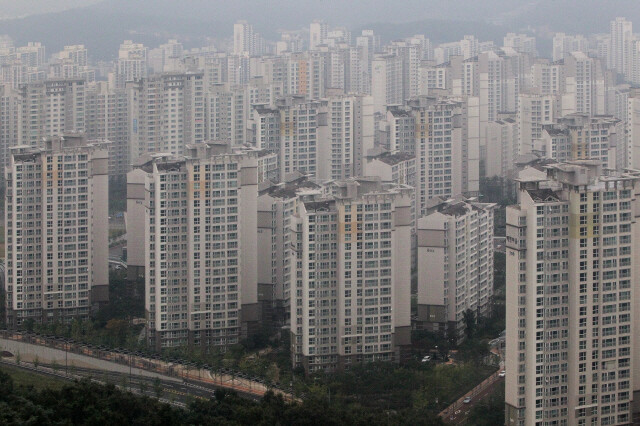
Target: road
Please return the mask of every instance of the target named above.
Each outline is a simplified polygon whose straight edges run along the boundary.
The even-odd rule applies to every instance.
[[[82,344],[65,342],[59,339],[28,335],[15,332],[0,331],[0,348],[15,355],[19,354],[21,361],[34,362],[36,358],[41,365],[57,365],[61,369],[84,369],[95,372],[107,371],[110,376],[144,377],[144,380],[160,380],[164,383],[171,383],[171,388],[196,396],[201,395],[204,387],[210,395],[217,387],[234,390],[244,397],[252,399],[259,399],[269,390],[282,394],[287,401],[297,399],[288,393],[252,379],[238,372],[219,371],[146,357],[140,354],[134,354],[94,347]]]
[[[94,382],[102,384],[112,383],[121,390],[129,391],[136,394],[157,397],[159,396],[158,401],[185,408],[193,397],[173,384],[160,381],[160,387],[157,392],[155,387],[156,383],[145,382],[146,378],[135,378],[127,385],[113,383],[114,375],[103,372],[97,375],[94,369],[92,374],[88,369],[78,369],[70,373],[60,370],[60,366],[55,366],[39,365],[38,369],[31,365],[22,363],[18,365],[15,360],[11,361],[0,358],[0,364],[4,364],[39,375],[53,377],[60,380],[65,380],[71,382],[85,378],[87,378]],[[204,396],[196,396],[197,397],[204,398]],[[177,398],[172,395],[178,395]]]
[[[496,387],[505,379],[499,376],[499,370],[494,373],[440,413],[439,415],[445,423],[456,425],[463,424],[472,408],[480,401],[494,392]],[[466,397],[470,397],[471,401],[467,403],[462,402]]]

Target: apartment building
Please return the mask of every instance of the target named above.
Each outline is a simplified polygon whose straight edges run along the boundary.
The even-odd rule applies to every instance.
[[[206,110],[203,73],[164,73],[138,79],[127,86],[130,105],[129,123],[130,131],[131,161],[135,161],[139,156],[146,153],[167,152],[182,156],[186,145],[204,142],[206,138],[205,114]]]
[[[19,90],[20,104],[20,145],[42,146],[42,141],[46,138],[54,136],[60,136],[66,133],[84,132],[86,124],[85,119],[85,103],[86,85],[83,79],[74,79],[64,80],[53,79],[22,85]]]
[[[291,267],[292,233],[292,218],[298,209],[298,205],[305,199],[314,198],[322,194],[321,187],[310,180],[302,174],[296,172],[285,176],[281,183],[265,182],[259,187],[258,202],[258,251],[260,255],[258,259],[258,284],[260,293],[270,295],[266,299],[270,300],[273,311],[272,318],[280,324],[290,324],[291,285],[292,281],[291,273],[295,270],[295,266]]]
[[[617,153],[618,149],[625,150],[625,140],[624,127],[619,120],[611,116],[601,116],[591,117],[580,114],[572,114],[559,119],[553,124],[543,126],[542,143],[545,148],[546,156],[557,161],[562,162],[574,160],[587,159],[599,160],[605,168],[622,169],[622,164],[618,167],[619,162]]]
[[[636,411],[640,374],[638,366],[637,276],[637,250],[640,179],[638,171],[623,173],[604,169],[596,159],[547,165],[543,174],[527,174],[516,180],[519,203],[507,208],[506,380],[506,425],[627,425],[632,423],[632,411]]]
[[[459,343],[464,339],[466,330],[465,313],[471,311],[476,318],[490,314],[494,286],[493,273],[493,242],[494,230],[493,211],[496,204],[476,202],[472,200],[458,199],[443,200],[433,199],[426,215],[417,220],[417,237],[418,293],[416,328],[445,333],[449,336],[454,336]]]
[[[232,153],[227,145],[202,143],[186,146],[184,157],[171,154],[154,154],[140,160],[128,177],[128,195],[129,265],[145,270],[145,307],[147,318],[147,336],[149,344],[157,348],[187,345],[204,348],[213,346],[222,349],[239,342],[240,338],[255,330],[261,317],[257,291],[257,204],[257,157],[252,155]]]
[[[476,98],[469,98],[463,101],[452,98],[437,98],[419,97],[408,103],[415,121],[416,155],[416,213],[420,215],[425,214],[428,200],[435,197],[449,198],[462,194],[472,194],[478,192],[480,153],[478,119],[479,106]]]
[[[61,322],[66,323],[74,319],[87,319],[93,305],[108,302],[108,150],[100,144],[89,144],[81,135],[66,135],[47,139],[41,147],[19,145],[11,148],[9,163],[6,169],[5,223],[6,259],[5,275],[6,291],[6,320],[9,327],[21,327],[29,320],[39,323]]]
[[[410,302],[411,245],[405,243],[411,239],[410,188],[393,185],[383,185],[378,178],[359,178],[330,183],[326,188],[327,197],[300,202],[292,221],[293,230],[291,271],[291,342],[294,367],[304,367],[307,372],[330,371],[346,368],[355,363],[377,361],[399,361],[403,356],[403,349],[410,344]]]

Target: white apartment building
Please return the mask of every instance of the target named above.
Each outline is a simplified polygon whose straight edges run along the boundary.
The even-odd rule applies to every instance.
[[[426,215],[417,220],[417,239],[418,291],[416,327],[437,332],[441,331],[454,336],[461,342],[464,338],[466,325],[464,318],[465,312],[470,311],[477,317],[489,315],[494,288],[493,271],[493,244],[494,228],[493,211],[496,204],[482,203],[461,199],[452,199],[445,201],[434,199]]]
[[[531,85],[533,90],[542,95],[561,95],[564,91],[565,76],[564,75],[564,66],[563,62],[558,62],[550,63],[544,60],[539,60],[531,66],[532,81]]]
[[[315,20],[310,24],[309,31],[309,50],[314,50],[320,45],[325,44],[327,38],[328,32],[328,25],[326,22]]]
[[[393,41],[387,48],[388,53],[400,57],[402,61],[402,101],[419,95],[419,68],[423,54],[421,45],[416,43],[412,43],[411,40],[402,40],[400,41]]]
[[[493,51],[478,54],[478,95],[480,99],[480,118],[481,122],[497,121],[499,112],[507,112],[507,88],[506,84],[507,76],[507,65],[504,57]]]
[[[246,133],[250,108],[247,93],[242,87],[235,87],[231,88],[226,84],[215,87],[205,94],[207,107],[206,112],[206,128],[207,140],[212,140],[225,141],[234,146],[241,146],[248,142]]]
[[[430,95],[435,92],[451,89],[451,69],[444,65],[435,65],[432,60],[427,62],[423,61],[419,67],[418,84],[418,95]]]
[[[519,148],[518,129],[517,121],[512,117],[507,117],[503,119],[488,123],[485,128],[484,140],[486,144],[483,150],[482,146],[480,155],[483,165],[483,177],[505,177],[515,168],[515,160],[518,155]]]
[[[130,132],[130,157],[132,162],[145,153],[164,152],[182,155],[187,144],[200,143],[206,141],[206,99],[203,75],[199,73],[191,73],[181,74],[167,73],[154,75],[136,80],[128,85],[130,108],[129,120]]]
[[[401,57],[394,55],[386,54],[376,55],[372,61],[372,73],[371,94],[373,97],[375,113],[385,113],[387,106],[402,105],[404,100],[403,85],[403,62]]]
[[[585,53],[588,53],[589,47],[589,42],[587,38],[582,35],[568,35],[564,33],[555,33],[553,39],[553,49],[552,58],[553,62],[562,60],[572,52],[577,51]]]
[[[280,182],[280,173],[278,161],[278,153],[263,149],[257,148],[249,144],[241,147],[234,147],[233,150],[236,153],[257,157],[257,180],[258,184],[268,181],[275,183]],[[210,144],[215,144],[215,142],[207,142]],[[222,145],[226,145],[224,142]]]
[[[380,149],[375,149],[370,151],[366,158],[364,176],[376,176],[380,178],[382,182],[394,183],[398,185],[407,185],[411,187],[415,187],[416,171],[416,159],[412,154],[404,152],[391,152]]]
[[[629,57],[628,52],[629,44],[633,36],[633,27],[632,22],[626,20],[625,18],[617,17],[616,19],[610,22],[610,46],[608,58],[608,64],[609,68],[614,70],[621,74],[624,74],[626,78],[629,65]]]
[[[109,157],[109,174],[123,176],[131,169],[131,155],[129,141],[130,134],[129,119],[129,106],[127,92],[122,89],[114,89],[106,82],[95,82],[87,87],[85,98],[85,133],[89,141],[98,140],[108,141]]]
[[[506,380],[506,425],[631,425],[639,387],[638,346],[637,248],[640,177],[639,172],[621,173],[602,169],[598,161],[585,160],[546,166],[546,176],[517,179],[519,204],[507,208]]]
[[[276,106],[280,113],[280,161],[281,177],[297,171],[308,176],[312,179],[316,179],[318,171],[317,159],[318,141],[321,136],[319,132],[319,124],[320,102],[306,101],[302,96],[290,96],[278,100]]]
[[[564,86],[565,90],[562,96],[562,115],[566,115],[574,113],[593,115],[605,114],[606,104],[605,97],[608,84],[608,80],[603,69],[601,60],[589,57],[581,52],[572,52],[564,60],[565,69],[564,71],[565,81]]]
[[[392,152],[401,152],[416,155],[415,119],[411,112],[404,108],[390,107],[386,113],[386,122],[388,126],[388,135],[389,141],[388,145],[383,147]]]
[[[88,52],[84,45],[71,45],[69,46],[64,46],[64,49],[53,56],[52,60],[49,64],[49,74],[50,78],[82,78],[89,82],[95,81],[95,71],[88,66]]]
[[[76,79],[68,80],[50,80],[22,85],[19,91],[20,101],[20,145],[41,146],[44,138],[61,135],[65,133],[85,132],[85,99],[86,85],[84,80]]]
[[[479,187],[479,172],[480,154],[477,98],[469,98],[463,102],[450,98],[437,99],[421,97],[408,102],[415,121],[416,155],[416,212],[419,216],[425,213],[428,200],[435,197],[448,199],[461,194],[476,194]]]
[[[22,64],[28,67],[33,67],[35,68],[44,66],[46,62],[46,51],[45,46],[38,42],[28,42],[26,46],[20,46],[15,49],[16,56]]]
[[[20,125],[20,98],[18,92],[9,85],[0,85],[0,172],[4,174],[4,168],[9,162],[9,147],[13,146],[19,143]]]
[[[5,223],[6,259],[5,275],[6,293],[6,318],[8,327],[21,327],[28,319],[38,323],[61,322],[66,323],[74,319],[87,319],[93,304],[108,302],[108,153],[105,147],[98,144],[88,144],[82,135],[66,135],[47,139],[41,147],[19,145],[11,148],[10,161],[6,169]]]
[[[545,157],[561,162],[586,159],[599,160],[604,167],[622,170],[618,165],[617,149],[624,150],[625,140],[624,127],[619,120],[611,116],[601,116],[591,117],[579,114],[572,114],[559,119],[553,124],[543,126],[542,143],[545,148]]]
[[[260,255],[257,260],[258,266],[258,284],[260,292],[270,294],[269,300],[273,301],[273,307],[276,311],[275,318],[282,324],[290,324],[290,311],[292,274],[295,270],[295,266],[290,265],[293,259],[291,255],[293,234],[291,230],[293,217],[298,209],[298,205],[302,200],[316,197],[322,194],[320,186],[312,182],[305,176],[299,173],[292,173],[284,178],[282,183],[265,182],[259,187],[258,202],[258,251]]]
[[[537,56],[536,42],[536,38],[532,36],[528,36],[524,34],[507,33],[503,40],[503,46],[508,48],[512,48],[518,52],[521,53],[529,54],[533,56]]]
[[[294,367],[303,366],[307,372],[348,368],[351,364],[378,360],[398,362],[403,356],[403,348],[410,343],[410,297],[411,245],[406,243],[411,237],[410,188],[382,185],[378,179],[361,178],[331,183],[327,189],[333,195],[300,203],[292,221],[294,233],[291,284],[291,341]]]
[[[120,46],[118,57],[116,64],[115,83],[115,88],[125,88],[125,84],[147,76],[147,49],[142,43],[134,43],[130,40],[125,40]]]
[[[556,98],[552,95],[544,95],[537,91],[528,91],[520,94],[518,98],[518,106],[516,119],[518,124],[519,134],[519,140],[517,154],[522,155],[532,153],[536,142],[542,138],[542,127],[545,125],[551,125],[558,114]]]
[[[339,180],[362,175],[363,171],[364,158],[367,152],[374,147],[374,132],[373,99],[369,96],[352,95],[348,96],[332,96],[323,101],[322,111],[326,111],[326,123],[324,119],[320,124],[326,124],[326,128],[319,133],[320,137],[318,141],[317,152],[318,169],[317,176],[319,180]]]
[[[238,343],[240,337],[252,332],[261,316],[257,292],[257,159],[253,156],[230,153],[228,146],[204,144],[187,146],[184,157],[170,154],[155,154],[141,160],[128,176],[128,202],[129,262],[131,266],[145,269],[145,306],[147,317],[147,335],[149,343],[157,348],[190,345],[204,347],[214,346],[222,348]]]

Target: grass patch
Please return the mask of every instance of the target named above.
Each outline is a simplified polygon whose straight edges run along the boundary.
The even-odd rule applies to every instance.
[[[51,389],[58,390],[68,383],[66,380],[58,379],[53,377],[24,370],[16,367],[5,365],[4,364],[0,366],[0,371],[9,375],[13,380],[15,385],[22,388],[32,388],[39,391],[46,389]]]

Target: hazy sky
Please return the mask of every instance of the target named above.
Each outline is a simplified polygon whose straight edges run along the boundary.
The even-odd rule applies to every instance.
[[[609,21],[617,16],[624,16],[636,23],[636,33],[640,28],[640,0],[0,0],[0,30],[0,34],[9,34],[19,45],[31,41],[43,41],[52,52],[67,44],[85,43],[94,57],[110,59],[117,53],[117,47],[122,40],[131,39],[153,46],[172,38],[178,39],[188,47],[205,45],[211,39],[232,37],[233,23],[240,19],[248,20],[256,30],[272,40],[279,38],[278,30],[307,28],[312,19],[324,19],[332,26],[344,25],[355,31],[364,28],[372,28],[386,40],[418,34],[425,34],[435,42],[452,41],[472,33],[482,39],[500,42],[507,31],[532,33],[540,36],[539,45],[550,42],[549,34],[555,31],[590,34],[609,31]],[[10,20],[5,18],[32,15],[25,19]]]
[[[103,7],[111,11],[116,10],[126,14],[166,16],[223,22],[240,19],[250,19],[257,27],[279,25],[307,25],[309,20],[315,18],[327,19],[333,24],[358,25],[377,22],[402,22],[429,19],[458,20],[477,20],[502,23],[507,22],[516,22],[520,25],[530,22],[535,25],[540,25],[547,20],[552,23],[564,21],[578,27],[590,28],[599,18],[605,22],[615,16],[640,17],[640,0],[635,0],[0,0],[0,16],[6,17],[49,12],[101,3],[98,8]]]
[[[80,6],[84,6],[97,3],[102,0],[0,0],[0,18],[9,18],[34,14],[39,13],[43,13],[59,11]]]

